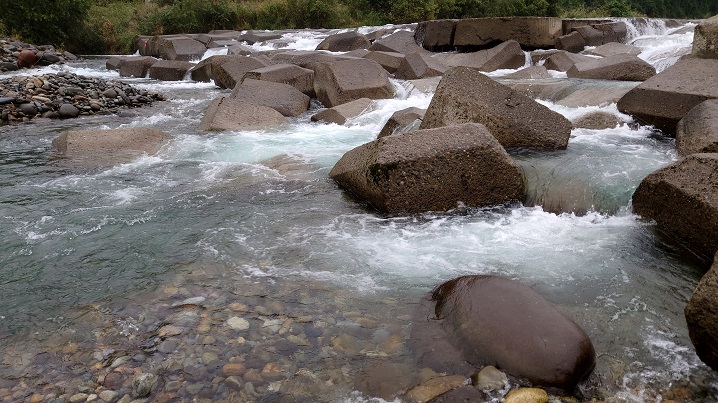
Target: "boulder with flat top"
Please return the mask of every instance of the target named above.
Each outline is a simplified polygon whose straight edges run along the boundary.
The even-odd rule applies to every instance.
[[[375,61],[361,58],[361,59],[342,60],[335,62],[318,64],[314,69],[315,73],[314,88],[318,99],[325,107],[332,107],[361,98],[380,99],[386,99],[394,97],[394,88],[389,80],[387,72]]]
[[[690,155],[675,163],[649,174],[640,184],[634,193],[632,199],[633,209],[635,213],[647,219],[654,220],[658,231],[676,244],[682,245],[695,255],[710,262],[718,250],[718,153],[699,153]]]
[[[87,167],[99,167],[128,162],[144,154],[153,155],[157,153],[161,147],[170,141],[172,136],[165,132],[150,128],[132,128],[130,129],[93,130],[68,131],[63,133],[52,141],[53,146],[66,158],[78,162]]]
[[[160,60],[153,64],[149,69],[149,77],[155,79],[166,81],[181,81],[184,79],[188,72],[195,65],[189,62],[178,60]]]
[[[215,84],[221,88],[233,89],[242,79],[246,73],[273,64],[272,62],[267,59],[261,57],[241,56],[233,56],[220,64],[213,64],[211,70]]]
[[[584,62],[576,63],[566,72],[568,78],[597,79],[627,81],[644,81],[655,75],[656,71],[653,66],[636,56],[629,54],[617,54],[611,56]]]
[[[330,35],[321,42],[316,48],[316,50],[323,50],[335,52],[346,52],[358,49],[367,49],[371,44],[368,38],[364,35],[354,30],[346,32]]]
[[[703,102],[691,109],[678,123],[676,133],[676,145],[678,153],[681,157],[696,153],[713,153],[718,152],[718,99],[712,99]]]
[[[229,97],[221,97],[212,102],[201,121],[198,128],[200,131],[249,130],[261,130],[276,129],[288,123],[287,118],[277,111],[269,107],[255,104],[241,99],[236,99]]]
[[[446,53],[434,55],[433,58],[437,59],[447,66],[452,67],[459,67],[459,66],[476,68],[486,72],[491,72],[500,69],[515,69],[524,66],[526,60],[525,55],[518,42],[511,39],[492,48],[474,52],[462,53]]]
[[[560,18],[550,17],[490,17],[486,18],[470,18],[459,20],[456,24],[453,45],[459,48],[479,48],[489,46],[503,41],[514,40],[523,46],[529,48],[553,48],[557,37],[562,36],[562,23]]]
[[[252,79],[279,83],[291,85],[301,92],[311,97],[314,96],[314,88],[313,84],[314,78],[314,74],[313,70],[307,69],[291,64],[285,64],[281,63],[256,69],[249,72],[244,75],[243,79]]]
[[[652,125],[668,134],[674,134],[678,123],[691,109],[705,100],[718,98],[718,59],[684,59],[645,81],[624,95],[617,104],[619,111],[632,115],[644,124]]]
[[[240,84],[236,85],[231,94],[230,98],[269,107],[287,117],[295,117],[300,115],[307,111],[309,106],[310,98],[292,86],[287,84],[251,79],[244,79]]]
[[[473,207],[499,205],[520,200],[523,196],[523,182],[520,169],[494,137],[480,124],[469,123],[460,125],[387,136],[355,148],[344,154],[331,170],[328,176],[359,199],[367,202],[379,211],[393,215],[419,213],[429,211],[445,211],[461,206]]]
[[[477,69],[458,67],[449,70],[442,79],[428,108],[421,126],[422,129],[434,128],[472,122],[480,123],[486,126],[491,134],[496,137],[504,147],[514,147],[538,149],[566,149],[572,127],[571,122],[561,115],[504,85],[500,84],[483,74]]]

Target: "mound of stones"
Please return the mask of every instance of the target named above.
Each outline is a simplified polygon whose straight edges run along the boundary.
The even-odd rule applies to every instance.
[[[66,61],[77,60],[76,56],[66,51],[62,52],[58,51],[51,45],[46,45],[38,46],[6,38],[0,38],[0,72],[7,71],[14,71],[19,69],[32,67],[36,65],[41,66],[45,66],[53,64],[60,64]]]
[[[155,101],[164,100],[163,96],[142,90],[125,83],[77,75],[65,72],[54,74],[47,74],[35,77],[17,76],[0,80],[0,121],[7,123],[27,121],[35,117],[58,118],[73,118],[81,115],[110,114],[117,113],[122,109],[148,105]]]
[[[496,276],[473,275],[456,278],[438,286],[422,300],[417,310],[411,337],[411,348],[421,364],[438,371],[471,374],[478,368],[488,366],[500,368],[509,375],[528,380],[535,386],[554,387],[570,391],[594,369],[596,357],[593,344],[582,328],[531,288],[516,281]]]
[[[329,173],[329,177],[360,199],[367,202],[379,211],[393,215],[419,213],[429,211],[445,211],[461,206],[489,206],[518,201],[523,198],[523,182],[520,169],[496,139],[483,125],[472,123],[386,136],[351,150],[342,156]]]

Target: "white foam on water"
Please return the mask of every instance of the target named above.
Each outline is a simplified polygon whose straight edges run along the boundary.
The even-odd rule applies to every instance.
[[[304,30],[283,34],[281,39],[289,42],[289,48],[296,50],[315,50],[319,43],[326,38],[329,34],[308,30]]]
[[[203,55],[201,57],[199,61],[205,60],[206,59],[212,56],[219,55],[227,55],[229,50],[228,47],[219,47],[217,48],[211,48],[207,49]]]
[[[683,55],[690,54],[692,49],[692,45],[694,34],[690,31],[682,34],[665,35],[665,31],[663,34],[646,34],[633,37],[628,43],[631,45],[641,48],[641,52],[638,56],[656,68],[656,72],[661,72],[677,62]]]

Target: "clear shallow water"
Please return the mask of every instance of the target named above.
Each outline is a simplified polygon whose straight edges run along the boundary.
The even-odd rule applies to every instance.
[[[348,310],[404,328],[419,297],[441,282],[465,274],[495,274],[509,276],[530,285],[577,320],[592,338],[599,356],[597,370],[581,387],[588,397],[602,390],[630,401],[659,401],[661,391],[676,387],[694,388],[700,394],[713,397],[718,379],[693,353],[682,312],[703,269],[655,236],[653,226],[630,213],[630,196],[644,175],[677,159],[672,140],[656,135],[650,128],[622,126],[606,130],[574,129],[567,151],[515,154],[538,198],[556,193],[588,198],[593,207],[580,214],[548,212],[540,206],[512,206],[385,219],[350,198],[325,177],[330,168],[348,150],[373,139],[393,111],[413,106],[427,108],[430,98],[397,81],[398,99],[377,102],[373,110],[344,126],[309,123],[311,111],[282,131],[202,133],[195,130],[209,101],[228,92],[203,83],[162,83],[147,79],[129,79],[132,84],[167,95],[169,101],[136,111],[137,117],[100,117],[57,122],[37,120],[30,124],[0,127],[0,228],[4,241],[0,248],[0,338],[7,351],[44,349],[56,334],[72,334],[94,351],[103,345],[96,329],[123,337],[134,332],[141,315],[163,317],[152,307],[162,299],[156,294],[170,285],[199,290],[220,305],[231,295],[254,296],[295,283],[329,304],[323,308],[340,329]],[[50,141],[68,128],[156,127],[169,132],[175,139],[155,156],[142,157],[130,163],[87,172],[56,158]],[[79,74],[118,78],[97,60],[61,67]],[[320,304],[280,292],[275,297],[289,311],[314,310]],[[596,110],[618,113],[615,106],[568,108],[546,103],[549,107],[571,118]],[[637,37],[633,43],[649,52],[662,41]],[[296,38],[300,48],[326,34],[302,33]],[[110,325],[87,314],[87,306],[108,313]],[[363,400],[350,384],[341,398]],[[308,368],[321,368],[326,364],[309,360]],[[409,353],[402,352],[394,360],[409,361]],[[363,359],[355,357],[352,365],[363,366]]]

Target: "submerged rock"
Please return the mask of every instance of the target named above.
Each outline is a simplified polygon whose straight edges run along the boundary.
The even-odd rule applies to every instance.
[[[688,156],[680,161],[651,173],[640,184],[633,195],[633,211],[645,218],[656,221],[658,230],[705,260],[710,261],[718,250],[718,154],[710,153],[696,153]]]
[[[566,149],[570,135],[572,125],[565,117],[504,85],[498,83],[475,69],[463,67],[450,69],[442,79],[430,104],[420,127],[426,129],[472,122],[484,124],[489,131],[505,147],[519,147],[537,149]]]
[[[384,137],[358,147],[344,154],[329,173],[329,177],[359,198],[368,202],[379,211],[392,214],[409,214],[430,211],[444,211],[455,208],[459,205],[471,206],[491,206],[519,200],[523,197],[523,184],[520,169],[492,135],[481,124],[463,124]]]
[[[577,324],[529,287],[513,280],[492,276],[475,275],[461,277],[441,284],[427,297],[431,304],[421,304],[424,308],[433,306],[433,312],[420,312],[427,316],[425,322],[414,323],[417,327],[432,326],[429,322],[435,322],[445,333],[445,338],[461,353],[464,360],[477,367],[488,365],[495,366],[514,376],[527,379],[535,385],[561,388],[570,391],[593,370],[595,363],[595,352],[590,339]]]

